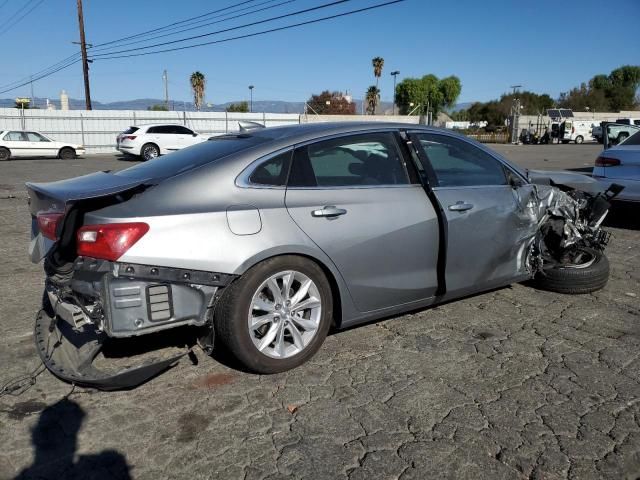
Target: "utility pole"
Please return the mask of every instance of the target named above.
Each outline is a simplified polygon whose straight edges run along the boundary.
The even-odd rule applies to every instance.
[[[516,96],[518,92],[518,88],[522,87],[522,85],[513,85],[509,87],[512,88],[513,99],[511,113],[511,144],[518,144],[519,142],[518,134],[519,126],[519,120],[521,107],[520,104],[520,99]]]
[[[89,70],[87,54],[87,49],[85,37],[83,13],[82,0],[77,0],[78,20],[79,24],[80,42],[82,61],[84,81],[86,110],[92,110],[92,106],[90,93],[89,74]]]
[[[36,106],[33,87],[33,76],[30,76],[30,80],[31,98],[31,108],[35,108]]]
[[[163,72],[164,89],[165,99],[165,106],[168,111],[169,109],[169,105],[168,84],[168,78],[167,71],[166,68]]]

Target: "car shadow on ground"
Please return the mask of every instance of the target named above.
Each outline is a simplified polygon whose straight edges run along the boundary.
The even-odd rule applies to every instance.
[[[137,163],[142,161],[142,159],[138,156],[127,154],[126,154],[121,153],[114,156],[116,160],[120,161],[133,163]]]
[[[76,455],[78,439],[77,435],[87,414],[77,403],[70,399],[65,398],[47,407],[41,412],[37,422],[31,433],[34,452],[32,465],[28,466],[17,475],[16,480],[39,479],[83,479],[88,478],[100,480],[105,479],[131,479],[130,468],[123,454],[115,450],[105,450],[97,454],[83,455]]]
[[[640,230],[640,205],[636,202],[632,202],[614,201],[607,217],[605,218],[604,225],[606,227],[618,228],[632,230]]]

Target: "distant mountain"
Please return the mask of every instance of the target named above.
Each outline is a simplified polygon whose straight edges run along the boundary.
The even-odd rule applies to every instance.
[[[476,102],[465,102],[463,103],[459,103],[454,105],[452,108],[448,109],[448,112],[454,112],[467,109]]]
[[[165,100],[150,98],[138,99],[103,103],[95,100],[91,103],[94,110],[146,110],[154,105],[163,105]],[[304,113],[305,102],[291,102],[276,100],[262,100],[253,102],[253,112],[284,113]],[[170,109],[180,111],[196,111],[192,102],[176,101],[170,100],[169,105]],[[225,111],[227,107],[233,103],[239,103],[246,100],[239,100],[220,104],[215,104],[210,107],[203,107],[200,111]],[[85,106],[85,100],[70,98],[69,105],[71,110],[83,110]],[[393,106],[391,102],[381,102],[378,111],[387,114],[391,114]],[[0,99],[0,108],[14,107],[15,99]],[[37,97],[35,101],[35,107],[46,108],[46,99]],[[356,113],[362,113],[362,100],[354,99],[356,106]],[[48,99],[58,110],[60,106],[59,99]]]

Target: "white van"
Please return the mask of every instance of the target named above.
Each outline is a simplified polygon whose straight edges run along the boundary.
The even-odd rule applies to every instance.
[[[593,126],[597,125],[596,123],[590,120],[581,120],[569,119],[564,121],[564,134],[562,138],[562,143],[568,143],[572,141],[577,144],[581,144],[586,140],[590,141],[593,140],[592,131]]]

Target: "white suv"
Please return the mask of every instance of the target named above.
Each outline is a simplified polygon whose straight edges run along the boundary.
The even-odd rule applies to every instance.
[[[151,125],[132,126],[117,136],[117,149],[122,153],[141,156],[145,160],[149,160],[155,158],[160,155],[169,153],[207,140],[207,137],[201,135],[181,125],[165,124],[155,124]]]

